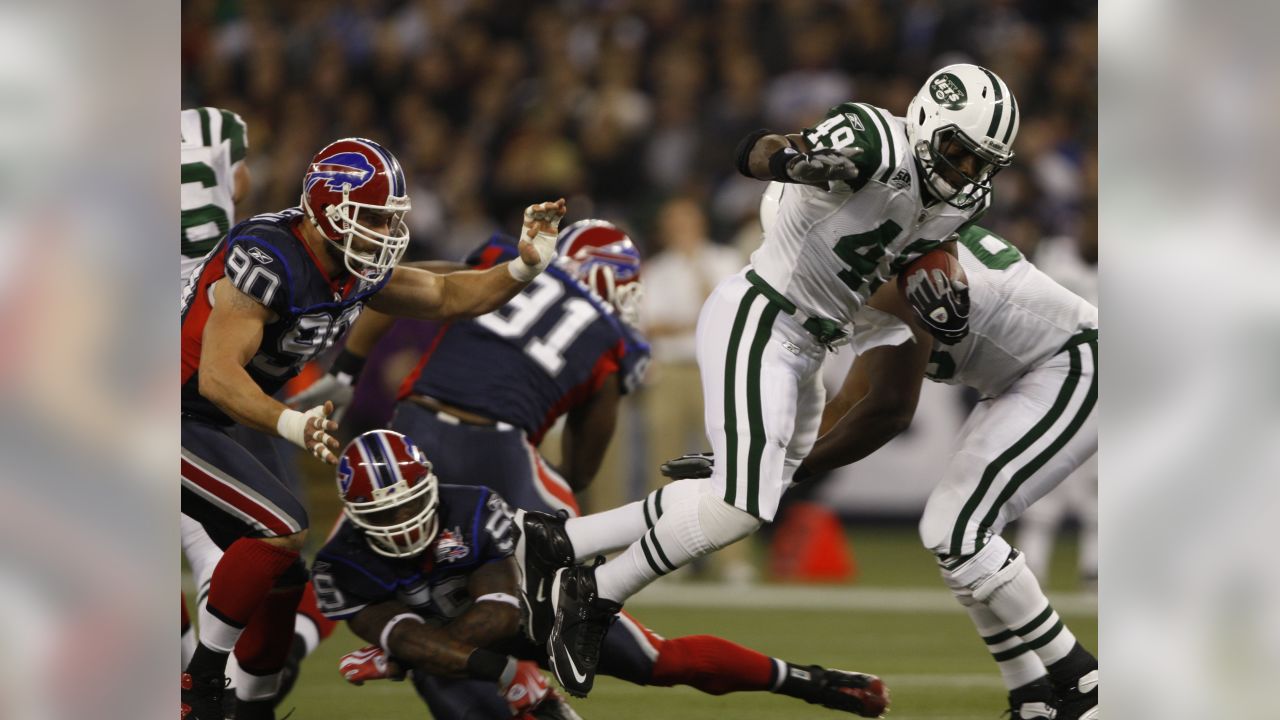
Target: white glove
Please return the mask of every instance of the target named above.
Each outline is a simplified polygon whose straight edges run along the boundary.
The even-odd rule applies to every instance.
[[[508,269],[513,278],[520,282],[529,282],[546,268],[556,257],[556,245],[558,226],[566,211],[564,199],[553,202],[546,202],[526,207],[524,221],[519,242],[520,259],[508,262]]]
[[[354,388],[350,376],[345,374],[338,375],[327,373],[303,390],[285,400],[286,404],[294,408],[316,406],[328,401],[333,402],[334,410],[331,419],[335,422],[340,422],[354,395]]]
[[[335,451],[339,450],[339,443],[330,433],[337,430],[337,422],[327,419],[334,409],[332,401],[327,401],[322,405],[317,405],[304,413],[290,409],[283,410],[277,421],[277,432],[283,438],[306,450],[315,457],[329,464],[336,465],[338,461]]]

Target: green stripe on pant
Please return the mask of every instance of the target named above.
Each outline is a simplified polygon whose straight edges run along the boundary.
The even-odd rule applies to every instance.
[[[763,353],[771,334],[772,326],[779,312],[778,306],[770,302],[762,311],[749,352],[746,379],[746,389],[750,432],[747,473],[747,512],[754,516],[759,517],[759,501],[760,467],[767,438],[763,419],[760,380]]]
[[[1098,374],[1097,369],[1098,351],[1097,340],[1085,343],[1091,352],[1093,370],[1088,391],[1083,402],[1066,428],[1055,440],[1032,460],[1014,474],[1010,481],[1000,493],[979,527],[978,548],[983,544],[986,532],[996,521],[1000,508],[1009,500],[1025,481],[1041,468],[1073,438],[1087,419],[1096,404],[1098,391]],[[1076,370],[1079,359],[1080,346],[1072,347],[1073,359],[1072,370]]]
[[[1009,464],[1047,433],[1064,412],[1078,385],[1081,373],[1081,360],[1078,347],[1070,347],[1070,368],[1061,390],[1046,415],[1013,445],[988,465],[977,487],[964,506],[954,525],[949,555],[962,556],[965,528],[1000,472]],[[979,536],[977,543],[983,541]]]
[[[752,303],[761,294],[754,286],[744,292],[731,331],[725,362],[724,403],[724,426],[726,438],[725,458],[726,480],[725,501],[731,505],[735,503],[737,487],[736,480],[738,470],[737,455],[738,448],[737,429],[737,416],[735,398],[735,382],[738,350]]]

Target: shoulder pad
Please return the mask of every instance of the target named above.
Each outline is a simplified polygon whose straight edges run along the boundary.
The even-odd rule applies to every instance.
[[[803,136],[811,148],[840,148],[854,146],[862,148],[863,152],[855,161],[861,176],[848,184],[854,190],[859,189],[872,179],[886,184],[901,162],[901,151],[894,139],[892,120],[887,112],[868,104],[848,102],[831,108],[828,112],[825,120],[814,127],[803,131]]]

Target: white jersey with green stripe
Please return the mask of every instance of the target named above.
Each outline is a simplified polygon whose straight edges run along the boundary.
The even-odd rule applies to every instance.
[[[235,166],[244,160],[247,148],[246,123],[235,113],[217,108],[203,107],[183,110],[181,116],[181,232],[182,278],[185,283],[193,269],[234,223],[233,187]]]
[[[824,121],[802,133],[810,148],[841,148],[853,145],[863,149],[855,161],[860,171],[857,180],[831,182],[826,189],[797,183],[782,186],[773,222],[765,222],[764,243],[750,258],[756,273],[810,317],[829,320],[841,327],[848,325],[869,296],[907,263],[951,237],[963,225],[974,218],[986,205],[962,211],[939,201],[925,208],[923,190],[914,157],[909,148],[904,119],[891,116],[887,111],[862,103],[845,103],[831,109]]]
[[[927,372],[928,377],[936,381],[973,387],[989,398],[1001,394],[1017,379],[1060,351],[1080,332],[1098,329],[1098,312],[1096,307],[1059,284],[1026,260],[1016,248],[1003,239],[980,227],[971,227],[960,233],[958,251],[960,263],[968,278],[971,302],[970,331],[965,339],[953,346],[935,342]]]

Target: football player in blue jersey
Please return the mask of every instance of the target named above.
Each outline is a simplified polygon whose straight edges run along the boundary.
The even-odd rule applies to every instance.
[[[436,473],[448,482],[491,487],[516,507],[516,554],[523,567],[523,591],[532,601],[549,590],[550,575],[564,559],[525,560],[563,534],[564,519],[550,514],[579,515],[573,492],[587,486],[597,472],[614,429],[619,396],[636,388],[648,358],[648,346],[635,330],[641,293],[641,260],[633,242],[622,230],[604,220],[584,220],[571,225],[559,234],[557,263],[503,308],[476,319],[451,323],[439,333],[403,386],[391,429],[404,433],[431,457]],[[887,705],[887,691],[875,676],[786,663],[712,635],[663,639],[624,612],[605,640],[602,656],[604,672],[641,685],[689,685],[709,693],[770,690],[867,717],[876,717]],[[386,316],[363,314],[331,372],[293,401],[302,405],[326,401],[350,402],[350,389],[372,347],[392,322]],[[465,267],[486,267],[514,255],[515,240],[496,235],[469,256]],[[566,418],[561,472],[542,459],[537,448],[545,432],[563,414]],[[525,633],[540,647],[545,645],[550,621],[545,602],[533,602]],[[590,533],[592,542],[628,534],[630,527],[605,527],[588,519],[577,523],[570,534]],[[431,692],[452,693],[452,688],[434,687]],[[314,586],[318,602],[323,588]],[[526,543],[534,534],[543,540]],[[362,651],[367,665],[373,656]]]
[[[471,480],[469,485],[438,484],[432,465],[412,441],[391,430],[373,430],[358,436],[344,451],[336,473],[344,507],[343,520],[317,557],[312,572],[317,602],[328,618],[347,621],[353,632],[371,644],[343,657],[339,668],[352,683],[402,676],[411,669],[413,685],[436,719],[487,720],[578,717],[561,697],[548,689],[537,665],[548,666],[545,645],[521,635],[520,571],[514,553],[523,533],[500,494]],[[603,673],[644,685],[687,684],[713,694],[747,690],[770,690],[866,717],[880,716],[887,704],[887,691],[876,677],[810,666],[792,665],[709,636],[663,639],[634,623],[619,622],[609,634],[628,637],[644,633],[643,650],[629,651],[626,644],[605,642],[601,665]]]
[[[502,306],[535,279],[554,259],[556,231],[565,208],[563,200],[528,207],[516,258],[485,270],[441,274],[397,265],[410,241],[404,218],[410,207],[405,174],[392,154],[374,141],[349,137],[329,144],[314,157],[304,176],[300,207],[253,217],[235,226],[202,261],[184,289],[182,301],[182,514],[197,522],[224,552],[212,574],[206,606],[200,611],[201,640],[182,676],[182,717],[197,720],[223,717],[220,705],[228,653],[234,648],[246,677],[237,688],[238,719],[273,718],[272,701],[292,636],[293,616],[307,576],[299,555],[308,527],[307,511],[282,477],[287,473],[266,436],[279,435],[328,464],[337,462],[331,404],[318,405],[303,412],[289,408],[272,397],[310,359],[343,335],[366,305],[388,313],[428,319],[454,319],[478,316]]]

